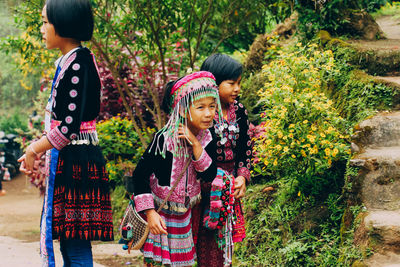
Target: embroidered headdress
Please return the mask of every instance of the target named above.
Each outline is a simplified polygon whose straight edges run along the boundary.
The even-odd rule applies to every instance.
[[[199,71],[185,76],[176,82],[171,89],[171,106],[170,117],[167,123],[161,130],[157,140],[153,139],[157,144],[156,153],[160,153],[164,157],[169,144],[171,152],[176,156],[188,156],[186,143],[178,138],[178,129],[180,124],[187,126],[187,119],[192,119],[189,107],[193,102],[206,97],[212,97],[216,99],[218,116],[221,116],[222,112],[219,97],[218,87],[216,84],[215,78],[212,73],[205,71]],[[164,145],[160,149],[158,140],[162,134],[164,137]]]

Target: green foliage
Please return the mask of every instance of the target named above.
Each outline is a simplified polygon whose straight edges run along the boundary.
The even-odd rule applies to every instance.
[[[127,198],[126,197],[126,192],[125,187],[120,185],[121,186],[116,186],[113,190],[111,194],[112,209],[113,215],[113,220],[114,230],[115,240],[118,240],[119,236],[119,232],[118,230],[120,223],[120,222],[123,217],[126,208],[129,202]]]
[[[144,151],[140,142],[138,133],[134,129],[132,122],[127,119],[123,119],[119,117],[115,117],[101,122],[97,124],[97,130],[101,147],[103,154],[107,161],[107,165],[106,165],[109,175],[110,181],[114,184],[119,185],[123,185],[123,176],[133,170]],[[146,141],[150,142],[155,129],[144,129],[142,133]]]
[[[325,201],[319,202],[312,198],[301,196],[294,197],[290,181],[281,179],[270,182],[277,192],[272,195],[261,190],[268,185],[251,186],[247,191],[244,201],[246,220],[246,239],[236,247],[235,266],[283,266],[350,266],[356,260],[362,260],[363,256],[359,250],[352,242],[354,231],[356,224],[352,224],[345,234],[341,236],[342,220],[346,207],[346,202],[336,193],[331,193]],[[352,209],[351,218],[357,218],[359,209]]]
[[[26,91],[21,84],[20,81],[25,80],[24,83],[29,83],[34,81],[38,82],[38,77],[36,76],[23,77],[18,71],[15,64],[15,59],[10,55],[5,54],[3,49],[0,53],[0,65],[2,66],[0,70],[0,116],[5,112],[9,114],[15,112],[20,112],[27,113],[27,107],[31,107],[31,100],[39,87],[38,83],[32,91]],[[8,2],[0,2],[0,38],[11,34],[18,34],[18,29],[13,24],[11,8],[14,3]]]
[[[344,34],[353,35],[354,33],[346,31],[346,27],[349,22],[346,17],[348,13],[357,10],[364,10],[371,12],[386,4],[393,2],[390,0],[336,0],[324,1],[300,0],[296,6],[296,10],[299,12],[299,31],[308,39],[312,39],[315,34],[321,30],[325,30],[335,34]]]
[[[22,114],[18,112],[16,112],[6,116],[2,116],[0,120],[0,130],[5,132],[6,134],[10,133],[14,134],[18,134],[20,129],[20,131],[26,131],[28,130],[27,123],[27,117]]]
[[[388,3],[381,8],[377,10],[373,13],[372,14],[374,18],[378,18],[384,16],[393,16],[394,19],[400,19],[400,2],[391,2],[393,3]]]
[[[382,84],[375,82],[373,78],[358,70],[354,70],[349,72],[341,72],[344,74],[336,77],[335,84],[337,89],[332,91],[332,97],[337,100],[335,105],[340,114],[345,117],[353,124],[375,113],[376,110],[384,110],[390,108],[393,102],[394,93],[393,89]]]
[[[337,71],[334,67],[334,58],[331,50],[320,52],[314,44],[304,48],[299,43],[296,51],[282,51],[279,58],[264,66],[261,75],[267,77],[267,81],[258,93],[262,109],[260,127],[262,131],[256,139],[255,144],[256,157],[254,162],[259,165],[256,171],[266,172],[275,177],[290,177],[301,192],[318,196],[338,178],[329,171],[334,161],[338,161],[348,158],[349,149],[346,139],[345,119],[341,118],[332,103],[322,91],[322,79],[336,75]]]

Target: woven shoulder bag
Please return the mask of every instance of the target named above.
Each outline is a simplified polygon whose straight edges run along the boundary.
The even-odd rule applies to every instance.
[[[128,240],[128,252],[129,254],[131,249],[136,250],[142,248],[147,238],[149,233],[149,229],[147,221],[140,216],[136,210],[134,201],[132,196],[126,209],[124,216],[120,225],[120,233],[123,239]],[[190,163],[189,159],[179,177],[175,182],[173,186],[157,210],[157,213],[159,213],[168,200],[174,190],[182,178],[188,167]]]

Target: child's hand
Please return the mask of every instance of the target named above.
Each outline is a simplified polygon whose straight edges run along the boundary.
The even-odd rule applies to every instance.
[[[187,126],[183,126],[181,123],[178,129],[178,138],[180,139],[184,139],[192,146],[196,143],[198,143],[198,141],[196,137]]]
[[[25,174],[29,176],[32,174],[32,171],[29,171],[26,165],[26,154],[24,154],[24,155],[20,157],[17,161],[21,163],[20,165],[20,169],[19,170]]]
[[[164,221],[161,217],[154,209],[151,209],[146,211],[147,220],[150,232],[155,235],[164,234],[168,234],[166,230],[167,229]]]
[[[243,176],[239,176],[235,178],[234,185],[234,194],[233,194],[236,199],[240,199],[241,198],[245,195],[246,189],[246,180]]]

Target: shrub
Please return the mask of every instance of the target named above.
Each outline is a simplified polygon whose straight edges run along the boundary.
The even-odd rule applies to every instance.
[[[267,81],[259,91],[259,95],[263,108],[260,127],[264,130],[255,140],[255,170],[260,173],[266,173],[278,178],[289,177],[303,194],[318,196],[327,186],[337,181],[332,181],[332,176],[328,174],[333,162],[342,160],[347,158],[349,153],[349,146],[346,140],[345,120],[339,115],[333,104],[321,90],[323,79],[331,77],[338,71],[334,69],[334,57],[330,50],[323,52],[316,49],[315,44],[299,49],[295,52],[281,52],[280,58],[263,67],[261,75],[268,77]]]
[[[134,129],[132,122],[126,118],[112,117],[111,119],[103,121],[97,124],[97,129],[101,147],[103,154],[107,161],[107,165],[106,166],[109,173],[110,182],[114,185],[123,185],[123,176],[133,170],[144,151],[139,139],[139,135]],[[148,143],[151,141],[151,137],[155,130],[148,127],[141,132]]]
[[[11,133],[14,134],[18,134],[18,130],[26,131],[28,130],[26,122],[27,121],[25,116],[23,115],[19,115],[21,114],[16,112],[12,114],[7,116],[3,116],[0,120],[0,130],[5,132],[7,134]]]

